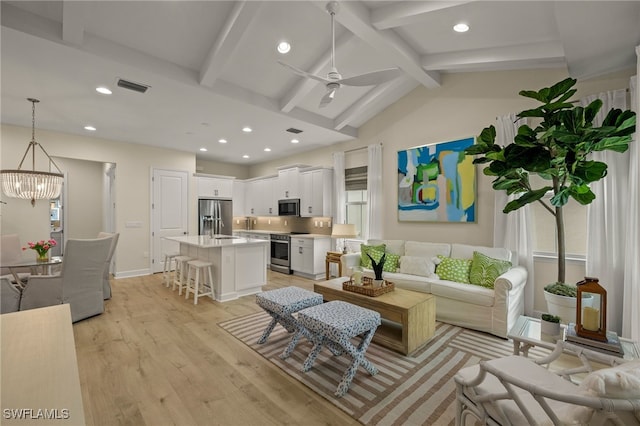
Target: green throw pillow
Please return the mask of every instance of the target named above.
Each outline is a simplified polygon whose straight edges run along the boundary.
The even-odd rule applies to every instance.
[[[495,280],[499,276],[511,268],[512,264],[508,261],[495,259],[487,256],[479,252],[474,251],[469,277],[470,282],[473,284],[493,289]]]
[[[390,272],[396,272],[399,262],[400,255],[393,254],[376,249],[370,249],[369,253],[377,264],[384,254],[386,255],[384,264],[383,265],[383,271]],[[371,264],[371,260],[369,259],[369,260]]]
[[[462,283],[470,283],[469,276],[472,260],[470,259],[459,259],[451,258],[439,255],[437,256],[441,261],[436,268],[436,273],[440,279]]]
[[[367,268],[371,268],[371,261],[367,255],[368,251],[372,249],[380,250],[383,252],[385,251],[386,245],[384,244],[377,245],[373,245],[369,246],[364,244],[361,244],[361,258],[360,265],[363,267]]]

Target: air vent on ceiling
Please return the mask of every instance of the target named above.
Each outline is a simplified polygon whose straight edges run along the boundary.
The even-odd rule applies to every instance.
[[[285,131],[296,134],[302,133],[304,131],[294,128],[290,128]]]
[[[141,93],[145,93],[150,86],[138,83],[137,83],[122,79],[118,79],[117,86],[130,90],[135,91]]]

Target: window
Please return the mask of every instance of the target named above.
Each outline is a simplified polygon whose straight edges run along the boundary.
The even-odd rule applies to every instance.
[[[359,239],[364,237],[363,231],[367,228],[367,166],[345,169],[345,175],[346,223],[355,224]]]
[[[567,257],[572,257],[583,258],[586,254],[587,240],[587,207],[578,203],[571,198],[568,203],[563,207],[563,211],[565,232],[565,247]],[[533,228],[532,232],[534,243],[534,253],[540,255],[557,255],[557,237],[555,217],[551,214],[538,202],[531,203],[531,210],[533,218]],[[550,206],[550,199],[553,194],[549,193],[542,199]]]
[[[358,237],[363,238],[363,232],[367,225],[367,190],[346,190],[346,223],[354,224],[356,228]]]

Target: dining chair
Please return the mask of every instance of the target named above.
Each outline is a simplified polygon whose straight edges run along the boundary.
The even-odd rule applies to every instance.
[[[20,240],[18,234],[7,234],[0,236],[0,265],[10,265],[18,262],[22,260],[22,250]],[[31,273],[31,269],[28,267],[24,267],[20,268],[13,268],[22,282],[26,280]],[[0,269],[0,276],[8,279],[12,282],[15,282],[15,279],[10,268],[4,267]]]
[[[119,233],[113,233],[101,232],[98,234],[98,238],[104,238],[108,237],[112,239],[111,245],[103,276],[103,297],[105,301],[111,298],[110,273],[112,259],[118,242],[119,237]]]
[[[20,289],[16,286],[10,282],[9,278],[3,276],[0,280],[0,314],[15,312],[19,310],[21,295]]]
[[[94,239],[70,239],[66,242],[64,258],[60,275],[31,276],[23,289],[20,310],[32,309],[64,303],[70,303],[72,321],[75,322],[104,312],[104,302],[103,289],[105,268],[113,240],[111,237]]]

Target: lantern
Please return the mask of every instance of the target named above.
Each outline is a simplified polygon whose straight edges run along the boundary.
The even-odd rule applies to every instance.
[[[581,337],[607,342],[606,329],[606,316],[607,298],[606,291],[598,282],[598,278],[589,277],[585,277],[585,280],[577,283],[577,306],[575,330],[577,335]]]

